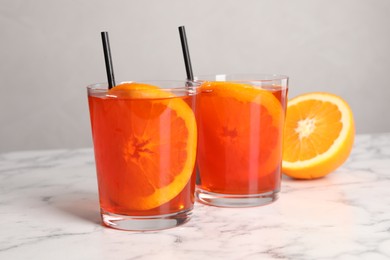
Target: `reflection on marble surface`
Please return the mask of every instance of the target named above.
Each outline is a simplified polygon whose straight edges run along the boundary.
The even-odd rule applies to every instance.
[[[301,181],[284,178],[279,200],[267,206],[241,209],[218,208],[195,204],[192,221],[180,227],[156,232],[127,232],[101,227],[98,209],[97,187],[92,149],[19,152],[0,155],[0,259],[188,259],[390,259],[390,134],[358,135],[351,157],[341,168],[321,180]]]

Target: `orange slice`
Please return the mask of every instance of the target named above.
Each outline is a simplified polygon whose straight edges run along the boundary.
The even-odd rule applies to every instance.
[[[285,126],[283,160],[283,172],[290,177],[301,179],[312,179],[322,177],[330,173],[342,165],[349,156],[353,145],[355,133],[353,115],[351,110],[347,103],[340,97],[329,93],[316,92],[298,96],[288,101],[287,115]]]
[[[110,199],[120,207],[133,210],[146,210],[155,208],[175,198],[186,186],[189,182],[193,172],[196,156],[197,128],[194,114],[192,110],[182,97],[178,97],[171,93],[150,85],[135,83],[126,83],[113,88],[109,91],[108,96],[115,96],[111,104],[107,103],[105,110],[105,124],[107,128],[102,130],[111,140],[105,159],[113,162],[105,169],[111,173],[104,182],[109,184],[108,191]]]
[[[113,88],[109,90],[108,95],[118,96],[122,98],[139,98],[143,99],[150,98],[172,98],[176,96],[172,93],[161,89],[156,86],[151,85],[142,83],[132,82],[128,82],[130,83],[125,83],[118,85]]]
[[[274,185],[276,175],[272,174],[281,162],[282,158],[281,145],[282,138],[284,111],[280,102],[271,92],[253,87],[245,84],[229,82],[210,82],[203,85],[198,109],[199,113],[199,140],[198,165],[201,176],[201,182],[202,188],[213,192],[229,194],[239,194],[251,192],[253,187],[262,187]]]

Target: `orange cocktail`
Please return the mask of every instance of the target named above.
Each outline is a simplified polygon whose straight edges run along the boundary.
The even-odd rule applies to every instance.
[[[287,77],[271,75],[242,75],[230,76],[220,75],[214,78],[206,77],[198,78],[203,81],[202,92],[199,99],[197,114],[199,134],[197,166],[199,175],[196,194],[198,199],[202,202],[209,205],[231,207],[241,207],[261,205],[266,204],[275,200],[280,189],[282,152],[282,141],[287,95]]]
[[[108,91],[106,87],[94,85],[88,87],[88,95],[96,164],[101,212],[104,224],[115,228],[129,230],[148,230],[161,229],[179,225],[188,221],[194,202],[194,191],[195,181],[194,168],[196,156],[197,132],[195,117],[192,109],[197,92],[194,83],[162,81],[148,84],[140,83],[127,83],[116,86]]]

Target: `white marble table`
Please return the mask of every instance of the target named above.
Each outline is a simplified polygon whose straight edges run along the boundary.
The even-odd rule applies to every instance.
[[[0,154],[0,259],[317,259],[390,259],[390,134],[358,135],[351,157],[340,169],[325,178],[312,181],[298,181],[285,178],[282,185],[282,191],[278,201],[268,206],[242,209],[223,209],[196,204],[192,221],[180,227],[157,232],[138,233],[114,230],[101,226],[98,211],[97,187],[92,149],[19,152]]]

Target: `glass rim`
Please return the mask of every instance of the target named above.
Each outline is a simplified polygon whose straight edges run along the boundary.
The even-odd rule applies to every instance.
[[[193,88],[200,87],[202,83],[198,81],[192,80],[133,80],[131,81],[121,81],[116,85],[127,83],[143,83],[147,84],[158,83],[162,83],[160,84],[156,84],[157,87],[160,87],[165,90],[173,90],[171,91],[180,90],[188,90],[189,87]],[[96,82],[98,83],[93,83],[86,86],[87,89],[96,90],[104,90],[104,89],[108,90],[108,82]],[[170,86],[164,87],[164,84],[172,84],[176,85],[177,83],[177,87],[172,87]],[[192,84],[190,85],[192,86],[186,86],[184,85],[188,83]]]
[[[277,80],[287,80],[290,78],[286,75],[281,74],[265,73],[235,73],[227,74],[221,73],[219,74],[205,74],[195,75],[194,77],[194,81],[200,82],[201,81],[218,81],[216,80],[219,76],[222,79],[223,77],[228,78],[227,80],[221,80],[221,81],[242,82],[251,82],[255,81],[262,82],[269,82]],[[233,77],[233,79],[229,79],[229,78]]]
[[[199,94],[201,90],[202,82],[198,82],[186,80],[146,80],[142,81],[120,81],[117,85],[125,83],[132,83],[149,84],[154,86],[158,89],[165,92],[170,93],[170,95],[162,97],[153,95],[150,94],[157,93],[150,89],[134,89],[126,90],[124,89],[115,91],[115,93],[109,93],[110,90],[108,86],[108,82],[94,83],[86,86],[88,96],[103,95],[109,98],[115,98],[124,99],[132,98],[125,93],[150,93],[147,95],[142,97],[142,99],[156,99],[154,98],[163,99],[177,97],[184,97],[193,96]],[[124,96],[120,93],[126,94]],[[114,89],[115,87],[111,88]]]

